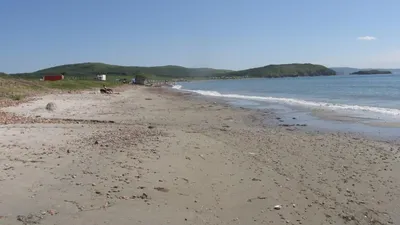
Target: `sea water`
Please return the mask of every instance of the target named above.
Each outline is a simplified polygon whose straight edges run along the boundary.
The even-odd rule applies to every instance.
[[[269,109],[285,117],[287,123],[289,118],[296,118],[296,123],[305,122],[310,126],[323,129],[330,129],[375,134],[393,137],[400,137],[400,75],[348,75],[343,76],[296,77],[292,78],[270,78],[223,80],[214,80],[180,83],[174,86],[175,89],[193,92],[200,95],[224,99],[233,105],[243,107],[259,109]]]

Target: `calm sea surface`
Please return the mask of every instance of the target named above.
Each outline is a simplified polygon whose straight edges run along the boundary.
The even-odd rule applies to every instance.
[[[312,125],[319,127],[338,129],[349,131],[365,132],[366,127],[369,132],[382,132],[392,135],[397,133],[400,137],[400,90],[400,75],[366,75],[362,76],[352,75],[342,76],[302,77],[292,78],[260,79],[226,80],[217,80],[181,83],[177,84],[173,88],[197,93],[201,95],[224,99],[234,105],[243,107],[274,110],[289,117],[296,116]],[[328,123],[328,120],[334,121]]]

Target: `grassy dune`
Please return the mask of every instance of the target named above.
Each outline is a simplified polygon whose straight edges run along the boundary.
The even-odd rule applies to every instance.
[[[68,90],[82,90],[94,88],[101,88],[103,84],[109,87],[114,87],[122,84],[121,82],[117,82],[115,78],[108,81],[84,80],[67,79],[58,81],[41,81],[37,79],[16,78],[8,76],[0,76],[0,98],[6,99],[17,100],[21,100],[26,97],[34,95],[40,93],[44,93],[59,90],[67,91]]]

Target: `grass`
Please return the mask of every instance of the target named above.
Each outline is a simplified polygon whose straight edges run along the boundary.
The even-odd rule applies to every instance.
[[[41,88],[36,86],[34,83],[25,80],[15,79],[14,79],[7,77],[2,76],[1,78],[0,76],[0,97],[3,98],[10,99],[18,101],[18,100],[22,100],[23,98],[31,93],[35,92]]]
[[[107,81],[89,80],[76,79],[72,78],[56,81],[41,81],[37,78],[16,78],[9,76],[0,76],[0,98],[13,100],[18,101],[22,100],[25,98],[34,94],[48,92],[54,90],[82,90],[96,88],[101,88],[104,84],[108,87],[115,87],[123,84],[115,79],[119,79],[119,77],[109,76]]]

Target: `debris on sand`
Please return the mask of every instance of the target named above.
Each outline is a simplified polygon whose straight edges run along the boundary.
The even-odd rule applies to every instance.
[[[254,200],[264,200],[268,198],[264,196],[259,196],[255,198],[248,199],[247,202],[252,202]]]
[[[47,211],[48,214],[53,215],[58,214],[58,212],[52,209],[51,209]]]
[[[143,194],[139,196],[135,196],[135,195],[130,198],[134,199],[139,198],[142,199],[146,199],[144,200],[149,199],[151,198],[145,193],[143,193]]]
[[[154,189],[161,192],[169,192],[169,189],[162,187],[155,187]]]
[[[17,217],[17,221],[19,221],[23,223],[24,225],[35,224],[40,224],[40,221],[44,218],[41,216],[31,214],[27,215],[29,216],[18,215]]]

